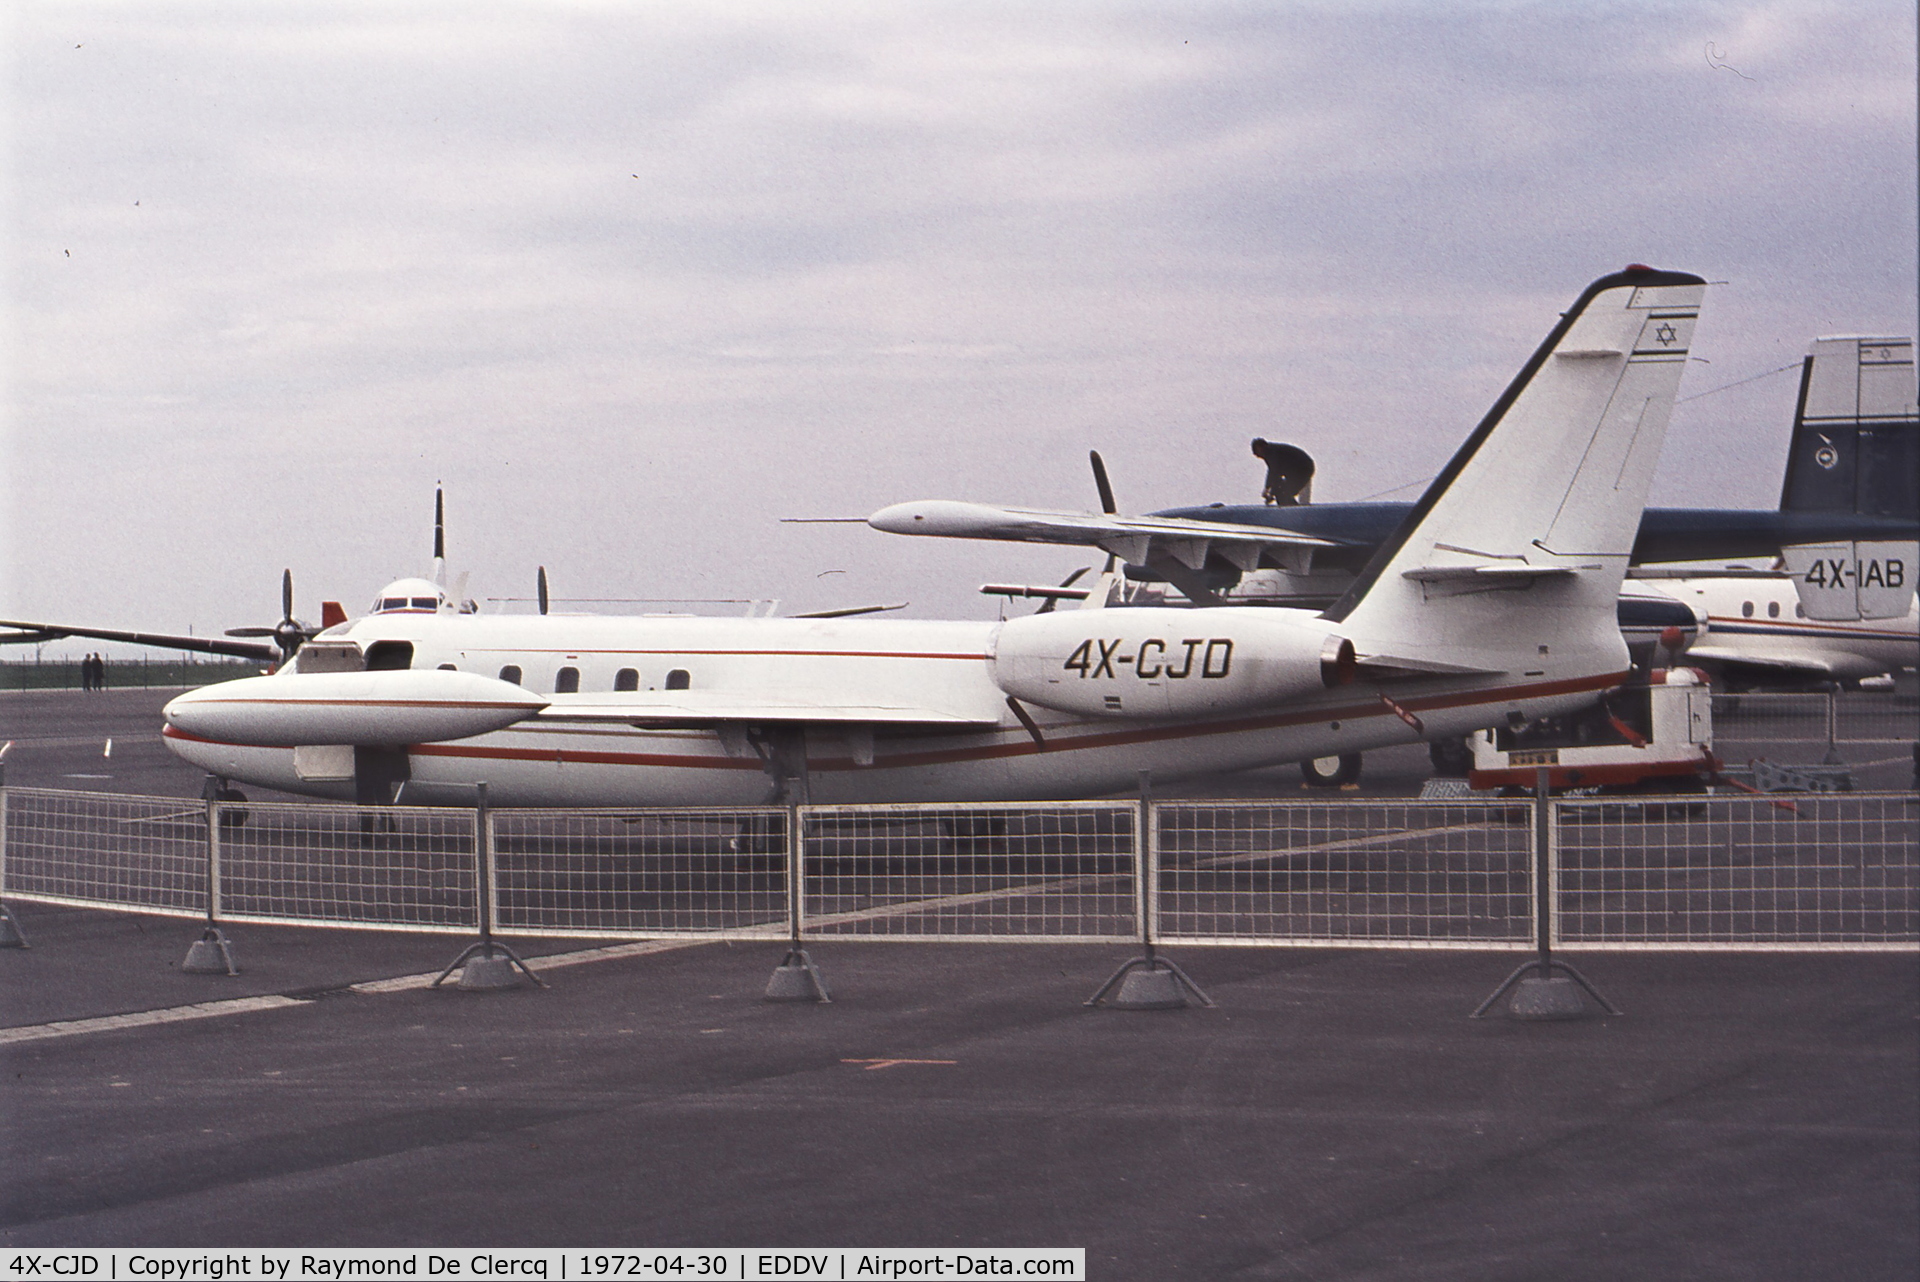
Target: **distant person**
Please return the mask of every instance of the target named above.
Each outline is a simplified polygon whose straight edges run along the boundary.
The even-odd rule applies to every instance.
[[[93,689],[97,692],[102,692],[106,687],[106,662],[103,655],[95,653],[93,660]]]
[[[1297,446],[1255,438],[1252,442],[1252,452],[1267,464],[1267,474],[1262,496],[1265,504],[1283,506],[1304,505],[1308,500],[1315,467],[1311,456]]]
[[[80,666],[81,683],[83,691],[90,692],[93,688],[93,654],[90,653],[83,657]]]

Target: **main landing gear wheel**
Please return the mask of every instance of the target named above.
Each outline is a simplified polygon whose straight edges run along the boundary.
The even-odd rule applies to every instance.
[[[1304,760],[1299,763],[1300,772],[1309,786],[1324,788],[1338,788],[1356,782],[1361,773],[1362,756],[1359,752]]]

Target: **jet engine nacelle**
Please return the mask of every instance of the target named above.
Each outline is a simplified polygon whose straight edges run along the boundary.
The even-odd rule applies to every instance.
[[[1128,608],[1031,615],[1007,621],[997,634],[992,671],[998,686],[1019,700],[1078,715],[1127,717],[1204,715],[1279,703],[1352,680],[1355,665],[1353,645],[1319,621],[1267,610]]]
[[[402,670],[319,673],[289,673],[224,682],[183,693],[165,706],[165,721],[180,732],[223,743],[276,747],[333,745],[390,746],[458,739],[502,729],[543,709],[549,701],[519,686],[477,674],[443,670]]]

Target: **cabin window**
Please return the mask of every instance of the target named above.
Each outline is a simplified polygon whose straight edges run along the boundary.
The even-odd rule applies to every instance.
[[[1774,602],[1769,602],[1767,608],[1768,617],[1773,618],[1779,617],[1780,610],[1778,601]]]
[[[520,666],[510,664],[502,667],[499,672],[499,679],[517,685],[522,683],[522,671]]]
[[[437,670],[446,671],[457,671],[456,665],[449,663],[444,663],[439,665]]]
[[[405,670],[410,668],[413,655],[413,644],[406,641],[383,640],[375,642],[367,649],[365,669],[372,671],[387,670]]]
[[[1747,601],[1742,603],[1741,612],[1743,617],[1752,618],[1754,611],[1754,607],[1752,601]]]
[[[665,690],[685,690],[690,688],[690,677],[687,670],[677,669],[669,671],[666,677]]]
[[[630,668],[621,668],[616,674],[613,687],[616,692],[633,692],[638,690],[638,673],[636,669]]]
[[[580,678],[579,669],[569,666],[560,668],[556,675],[554,688],[556,693],[565,694],[578,692]]]
[[[1795,618],[1805,618],[1805,610],[1802,604],[1796,602],[1795,609]]]

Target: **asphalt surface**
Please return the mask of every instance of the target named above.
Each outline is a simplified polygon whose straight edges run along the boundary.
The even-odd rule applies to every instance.
[[[1211,1009],[1116,1011],[1081,1005],[1131,950],[1108,945],[815,942],[830,1005],[762,1001],[778,945],[641,946],[534,963],[552,986],[481,993],[424,987],[465,942],[456,936],[232,925],[240,976],[183,974],[194,921],[15,903],[32,948],[0,954],[0,1245],[1086,1246],[1092,1278],[1904,1278],[1920,1274],[1920,959],[1914,954],[1568,954],[1625,1014],[1558,1023],[1466,1018],[1520,960],[1512,953],[1236,948],[1178,950],[1175,957],[1217,1004]],[[198,795],[199,780],[132,727],[164,694],[10,696],[0,707],[9,783]]]

